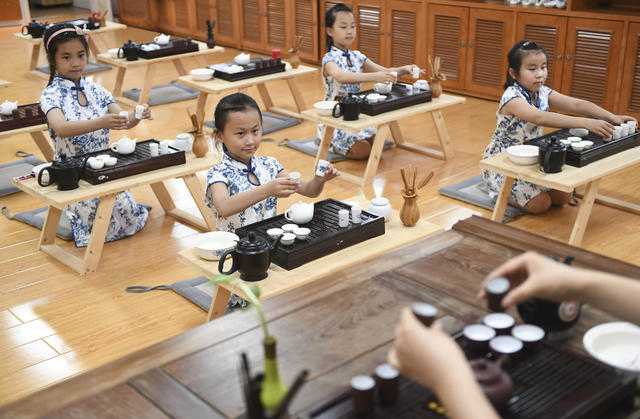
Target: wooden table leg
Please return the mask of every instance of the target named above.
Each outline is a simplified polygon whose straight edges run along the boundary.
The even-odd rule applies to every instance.
[[[217,285],[215,290],[206,320],[210,321],[216,318],[220,317],[225,314],[228,302],[231,292],[220,285]]]
[[[440,110],[435,110],[431,112],[432,118],[436,128],[436,130],[444,156],[444,160],[454,157],[454,151],[452,146],[450,140],[442,114]]]
[[[196,114],[199,116],[200,120],[204,120],[205,114],[205,110],[207,99],[209,94],[205,92],[201,91],[200,90],[198,97],[196,108]]]
[[[152,87],[153,77],[155,73],[156,69],[156,65],[150,63],[147,68],[143,85],[138,102],[138,104],[146,104],[148,101],[150,93]]]
[[[601,178],[598,178],[587,184],[584,192],[583,200],[580,204],[578,212],[570,238],[569,244],[576,246],[580,246],[593,205],[594,205],[595,199]]]
[[[375,176],[383,150],[386,138],[391,134],[389,124],[384,124],[377,127],[377,132],[374,138],[367,164],[362,181],[362,185],[370,184]]]
[[[497,198],[493,213],[492,212],[491,220],[501,222],[504,216],[505,212],[514,182],[515,178],[504,176],[504,178],[501,189]]]
[[[196,174],[192,174],[182,177],[195,202],[206,224],[205,226],[205,230],[212,231],[216,231],[216,218],[209,207],[205,203],[205,194],[204,189]]]
[[[319,160],[327,158],[329,148],[331,144],[331,141],[334,130],[334,128],[329,126],[325,126],[323,136],[320,143],[314,164],[314,168],[317,167]]]
[[[302,111],[307,109],[305,101],[300,92],[294,77],[286,79],[286,80],[292,95],[297,107],[298,113],[301,113]]]
[[[114,97],[122,96],[122,87],[124,78],[126,71],[126,67],[118,67],[114,86],[113,91],[112,93]]]
[[[187,75],[187,72],[180,58],[177,58],[172,60],[173,63],[180,76],[182,76]]]
[[[32,49],[31,58],[29,66],[29,70],[32,71],[36,71],[38,62],[41,45],[41,43],[36,43],[38,44],[32,44]]]
[[[389,123],[389,127],[391,134],[392,137],[394,141],[397,145],[404,144],[405,140],[403,135],[400,129],[400,127],[397,121],[393,121]]]
[[[161,205],[165,213],[169,213],[176,208],[175,203],[173,200],[164,183],[162,182],[153,183],[150,185],[153,191]]]
[[[443,121],[441,121],[442,115],[437,111],[430,112],[431,113],[435,123],[437,118],[434,116],[434,112],[438,112],[440,116],[438,120],[443,123],[439,126],[436,122],[436,130],[443,150],[438,150],[420,145],[407,142],[401,132],[400,127],[397,121],[392,121],[390,124],[390,130],[397,147],[439,159],[446,160],[447,156],[443,144],[442,136],[449,138]],[[441,133],[439,127],[443,129]]]
[[[54,244],[57,231],[62,212],[62,210],[50,205],[48,209],[47,214],[40,238],[38,249],[39,249],[43,246],[50,245]]]
[[[109,227],[115,201],[117,194],[108,194],[110,195],[101,196],[92,228],[90,237],[83,263],[81,274],[85,274],[91,272],[95,272],[98,266],[102,250],[104,246],[105,237]]]
[[[258,83],[256,86],[258,90],[262,100],[263,104],[265,110],[269,110],[274,107],[273,106],[273,102],[267,88],[266,87],[264,83]]]
[[[43,131],[37,131],[29,133],[47,161],[52,161],[54,157],[54,150],[52,145],[49,139],[45,137]]]

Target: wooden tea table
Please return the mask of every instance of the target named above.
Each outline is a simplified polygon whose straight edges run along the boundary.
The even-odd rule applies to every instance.
[[[593,205],[597,197],[599,202],[633,213],[640,214],[640,206],[630,203],[602,196],[598,197],[597,192],[601,179],[607,175],[613,174],[630,166],[640,163],[640,147],[636,147],[588,164],[584,167],[564,166],[562,172],[551,174],[541,172],[537,164],[525,166],[513,163],[505,153],[480,161],[479,166],[484,169],[500,173],[505,176],[503,184],[497,199],[491,219],[498,222],[503,218],[513,184],[516,178],[565,192],[573,192],[575,188],[585,185],[585,190],[569,241],[571,245],[579,246],[582,240]]]
[[[29,66],[29,73],[36,75],[39,77],[49,79],[49,74],[38,71],[37,66],[39,58],[40,49],[43,44],[43,38],[32,38],[31,35],[24,35],[21,33],[13,33],[12,35],[29,43],[32,45],[32,49],[31,58]],[[106,26],[90,31],[88,39],[88,43],[90,50],[96,58],[102,51],[107,49],[103,46],[101,47],[97,44],[102,42],[93,35],[99,35],[108,32],[123,30],[127,28],[126,25],[110,21],[106,21]]]
[[[178,78],[179,82],[189,87],[196,89],[200,91],[197,104],[197,111],[199,115],[204,116],[205,112],[204,108],[209,94],[219,94],[225,91],[236,89],[243,91],[248,88],[255,85],[257,87],[266,111],[299,118],[302,111],[306,109],[306,105],[298,87],[295,78],[301,75],[313,73],[318,71],[317,69],[309,66],[301,65],[296,69],[292,69],[289,63],[286,63],[285,71],[276,73],[234,81],[228,81],[216,78],[206,81],[201,81],[193,80],[191,75],[183,76]],[[273,80],[286,80],[290,91],[297,108],[297,113],[289,110],[274,106],[268,90],[265,83]]]
[[[67,191],[60,191],[53,185],[49,187],[40,187],[35,178],[18,181],[14,178],[12,182],[15,186],[33,196],[44,201],[49,205],[47,215],[40,238],[39,249],[55,258],[83,275],[97,270],[115,200],[116,194],[128,189],[143,185],[150,185],[165,212],[184,223],[205,231],[215,230],[215,218],[209,208],[204,203],[204,187],[196,176],[196,172],[207,170],[219,161],[219,156],[210,153],[202,158],[196,158],[188,152],[186,164],[172,166],[114,180],[97,185],[93,185],[81,179],[78,189]],[[56,243],[56,233],[62,212],[69,204],[89,199],[99,197],[100,201],[89,241],[84,258],[80,258]],[[182,177],[203,218],[197,217],[181,209],[177,208],[163,181]]]
[[[0,80],[0,87],[8,87],[11,83],[11,82],[1,79]]]
[[[339,271],[327,273],[316,281],[263,302],[270,333],[278,339],[277,350],[280,376],[288,386],[300,370],[309,369],[309,377],[289,407],[290,417],[296,417],[348,388],[349,379],[358,374],[372,374],[376,366],[386,361],[386,355],[393,343],[395,327],[402,309],[414,301],[424,301],[437,305],[445,331],[453,332],[487,314],[486,303],[476,298],[480,283],[491,270],[510,258],[527,250],[575,257],[574,265],[640,278],[640,267],[628,264],[482,218],[474,217],[459,222],[450,230],[418,241]],[[254,374],[263,369],[262,332],[253,309],[238,311],[95,369],[51,386],[21,400],[0,408],[0,417],[185,417],[238,417],[246,413],[241,388],[239,366],[241,351],[247,354]],[[585,305],[573,337],[558,346],[585,354],[581,343],[584,332],[596,324],[615,320],[610,315]],[[559,403],[557,414],[538,414],[537,417],[567,417],[575,405]],[[616,410],[628,415],[631,407],[618,402],[617,409],[606,409],[606,417],[621,417]],[[130,294],[122,297],[134,302],[142,296]],[[549,410],[549,405],[542,402],[533,404]],[[507,312],[520,321],[513,308]],[[268,285],[263,281],[257,283],[263,289]]]
[[[444,160],[453,157],[453,151],[441,111],[441,109],[466,102],[466,98],[443,94],[430,102],[418,104],[373,116],[366,115],[361,113],[357,121],[345,121],[341,118],[319,115],[315,109],[306,110],[302,112],[302,117],[313,122],[325,124],[326,128],[316,157],[315,166],[320,159],[326,159],[331,143],[331,139],[334,129],[341,129],[353,132],[357,132],[365,128],[373,126],[377,128],[377,133],[373,141],[371,151],[363,177],[356,176],[352,174],[341,172],[340,178],[361,186],[370,185],[376,173],[382,153],[385,139],[392,137],[396,146],[408,150]],[[398,121],[403,118],[414,116],[423,113],[430,113],[435,126],[442,151],[407,142],[402,135]]]
[[[0,131],[0,138],[2,138],[25,133],[29,133],[45,158],[46,161],[52,161],[54,156],[54,151],[52,143],[48,136],[43,133],[48,130],[47,124],[40,124],[21,128],[17,128],[12,130]]]
[[[193,40],[199,45],[199,50],[197,51],[149,59],[140,58],[134,61],[128,61],[123,58],[114,58],[108,53],[102,53],[97,56],[98,61],[114,66],[118,68],[115,83],[112,92],[115,99],[126,104],[133,106],[147,103],[151,89],[154,76],[157,68],[157,64],[171,61],[180,75],[184,77],[187,73],[182,60],[189,57],[201,57],[225,51],[223,47],[217,46],[212,49],[208,48],[205,43]],[[128,69],[137,67],[143,68],[145,72],[144,81],[138,102],[123,96],[122,93],[122,87],[125,75]]]
[[[269,299],[288,291],[299,287],[331,274],[342,271],[348,267],[377,257],[386,252],[410,243],[443,230],[441,226],[422,220],[414,227],[405,227],[400,221],[398,212],[394,211],[391,220],[385,224],[385,234],[362,242],[318,259],[291,270],[286,270],[274,264],[268,269],[268,277],[259,283],[261,288],[261,300]],[[217,286],[207,316],[207,321],[220,317],[225,313],[229,297],[232,292],[244,297],[244,292],[234,284],[225,283]],[[219,275],[218,266],[218,261],[208,261],[197,256],[194,249],[190,248],[179,252],[178,257],[179,261],[208,277],[213,278]],[[232,275],[239,278],[238,272]],[[347,201],[357,201],[357,199],[351,199]]]

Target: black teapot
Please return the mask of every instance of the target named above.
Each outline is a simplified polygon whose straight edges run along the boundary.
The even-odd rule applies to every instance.
[[[240,272],[242,281],[258,281],[267,277],[267,271],[270,265],[272,253],[280,239],[280,237],[274,241],[271,245],[263,238],[256,235],[255,232],[249,232],[247,236],[238,241],[236,248],[225,251],[220,257],[218,269],[221,274],[230,274],[236,271]],[[233,262],[232,267],[227,271],[223,270],[226,257],[231,253]]]
[[[43,35],[46,28],[46,24],[41,23],[34,19],[27,25],[23,26],[21,30],[23,35],[27,35],[28,34],[32,36],[32,38],[41,38]],[[27,32],[25,34],[25,28]]]
[[[517,310],[520,316],[525,323],[533,324],[542,328],[546,331],[548,340],[556,342],[566,340],[572,336],[573,326],[578,322],[581,312],[581,304],[576,301],[565,301],[560,303],[538,298],[531,298],[517,305]]]
[[[118,51],[117,58],[126,58],[127,61],[133,61],[138,60],[138,56],[139,48],[138,44],[137,44],[131,40],[128,40],[128,42],[124,44]]]
[[[552,137],[539,144],[539,159],[538,159],[541,170],[546,173],[557,173],[562,171],[566,158],[567,147],[563,144],[556,137]]]
[[[348,95],[349,96],[340,97],[338,103],[334,107],[332,113],[333,117],[337,118],[342,116],[345,121],[359,120],[361,101],[359,97]]]
[[[67,158],[66,154],[60,154],[60,160],[54,160],[51,165],[40,170],[37,180],[40,186],[50,186],[52,183],[56,183],[58,190],[71,190],[77,188],[79,179],[86,167],[86,160],[85,158],[80,165],[76,160]],[[49,182],[45,184],[42,181],[42,177],[45,170],[49,176]]]

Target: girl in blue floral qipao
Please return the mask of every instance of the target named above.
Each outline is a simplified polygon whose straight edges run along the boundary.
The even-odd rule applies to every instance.
[[[505,152],[509,146],[521,144],[528,140],[542,135],[542,126],[561,128],[583,127],[603,137],[610,137],[613,131],[613,126],[636,119],[625,115],[615,115],[590,102],[564,95],[547,87],[544,83],[547,77],[547,56],[545,50],[534,42],[528,41],[519,41],[508,53],[508,70],[504,93],[501,99],[497,113],[497,127],[484,154],[485,159]],[[549,209],[551,205],[563,205],[569,202],[572,194],[542,187],[516,178],[508,203],[529,213],[542,213]],[[483,169],[482,176],[492,198],[496,198],[502,186],[503,175]],[[575,114],[585,115],[587,117],[576,117],[548,111],[549,107]]]
[[[256,102],[250,97],[240,92],[224,97],[218,104],[214,112],[215,126],[214,135],[217,142],[222,143],[222,161],[208,171],[205,202],[212,210],[217,219],[217,230],[233,232],[240,227],[275,216],[277,212],[277,198],[291,196],[294,192],[309,197],[316,197],[322,192],[325,182],[339,175],[338,171],[330,165],[323,176],[316,175],[310,180],[293,180],[274,157],[254,156],[261,142],[262,132],[262,115]],[[245,301],[232,293],[228,306],[247,305]]]
[[[395,83],[398,77],[412,72],[415,65],[407,65],[395,68],[386,68],[372,61],[359,51],[353,51],[349,49],[356,37],[356,29],[354,17],[350,8],[343,3],[338,3],[328,10],[325,17],[326,29],[326,42],[328,51],[324,56],[322,62],[322,73],[325,90],[325,100],[331,101],[347,93],[359,93],[362,82]],[[365,159],[369,156],[372,142],[376,132],[375,127],[370,127],[354,133],[338,129],[334,130],[331,143],[334,151],[351,159]],[[318,128],[318,135],[322,138],[325,126],[321,124]]]
[[[85,80],[82,75],[88,60],[88,50],[87,35],[83,30],[70,24],[57,24],[46,30],[43,40],[51,72],[48,85],[40,97],[40,105],[47,118],[50,135],[54,145],[55,156],[74,156],[107,149],[109,145],[109,129],[127,129],[137,125],[139,121],[131,111],[128,116],[119,115],[121,109],[115,102],[111,94],[99,85]],[[145,207],[136,203],[128,190],[117,195],[105,240],[109,242],[133,235],[145,225],[148,218],[148,212]],[[95,198],[69,205],[65,212],[69,218],[76,246],[81,247],[87,246],[100,198]],[[146,105],[141,118],[151,118],[150,110]]]

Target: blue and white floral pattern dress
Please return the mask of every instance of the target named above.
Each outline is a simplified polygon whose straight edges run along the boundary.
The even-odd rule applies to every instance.
[[[109,112],[108,107],[114,100],[111,94],[101,86],[80,78],[79,83],[80,88],[71,80],[56,76],[52,82],[43,92],[40,98],[40,106],[45,114],[55,108],[61,109],[67,121],[89,120],[102,117]],[[143,206],[136,203],[129,191],[117,194],[105,242],[112,242],[133,235],[146,224],[148,217],[148,210]],[[56,159],[61,154],[72,156],[84,154],[109,148],[109,129],[103,129],[72,137],[59,137],[54,130],[49,127],[50,136],[53,141]],[[69,205],[65,211],[70,221],[76,247],[84,247],[88,245],[90,235],[99,202],[99,197]],[[87,100],[87,105],[81,105],[78,99],[78,89],[82,90]]]
[[[205,204],[210,207],[217,219],[217,230],[233,232],[238,228],[268,218],[274,217],[277,213],[277,197],[270,197],[251,206],[238,213],[228,217],[224,217],[218,214],[213,203],[210,186],[219,182],[227,185],[230,197],[267,183],[276,178],[283,168],[274,157],[252,157],[249,166],[243,162],[237,160],[228,154],[227,150],[223,147],[223,153],[222,160],[208,171],[205,200]],[[249,177],[252,172],[259,182],[254,184]]]
[[[522,144],[528,140],[542,135],[542,126],[525,121],[514,115],[503,115],[499,113],[502,107],[511,100],[517,98],[522,98],[542,111],[548,111],[549,107],[548,99],[553,90],[544,85],[539,91],[535,103],[524,88],[516,84],[508,87],[503,94],[496,114],[497,120],[497,127],[489,144],[484,153],[484,159],[503,153],[509,146]],[[524,206],[529,201],[541,193],[550,189],[532,183],[516,179],[511,192],[510,198],[520,206]],[[482,176],[485,183],[488,187],[489,194],[492,199],[496,198],[501,188],[504,175],[482,169]]]
[[[346,72],[361,73],[364,63],[368,58],[359,51],[345,51],[333,45],[329,51],[324,56],[322,62],[322,67],[323,81],[325,88],[325,101],[335,100],[336,96],[344,95],[346,93],[359,93],[361,88],[361,83],[343,85],[333,79],[333,77],[324,75],[324,68],[327,63],[331,62],[335,62],[341,70]],[[335,129],[332,138],[332,146],[335,153],[345,155],[357,141],[366,139],[375,136],[376,132],[375,127],[368,127],[356,133]],[[324,124],[318,124],[318,136],[322,138],[324,131]]]

